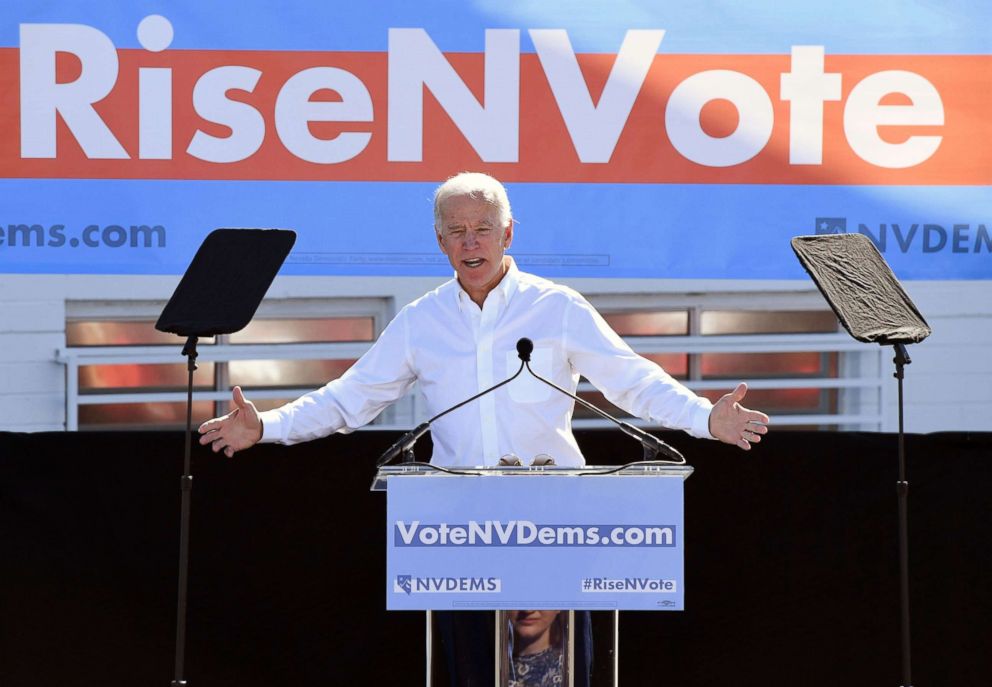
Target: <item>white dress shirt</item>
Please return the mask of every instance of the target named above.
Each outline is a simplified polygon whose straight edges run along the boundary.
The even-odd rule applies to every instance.
[[[520,366],[515,343],[526,336],[535,343],[531,361],[532,370],[573,393],[583,375],[613,403],[633,415],[709,439],[708,420],[712,404],[681,385],[656,364],[635,354],[581,295],[568,288],[518,270],[512,261],[508,272],[479,309],[454,278],[403,308],[366,354],[341,377],[281,408],[261,413],[264,441],[290,444],[322,437],[334,432],[350,432],[366,424],[418,382],[431,417],[513,375]],[[513,382],[437,420],[431,427],[434,450],[432,463],[447,466],[495,465],[502,455],[514,453],[527,465],[537,453],[550,454],[560,466],[581,466],[585,463],[571,430],[574,401],[532,377],[526,369]],[[620,449],[637,457],[640,450],[632,440]]]

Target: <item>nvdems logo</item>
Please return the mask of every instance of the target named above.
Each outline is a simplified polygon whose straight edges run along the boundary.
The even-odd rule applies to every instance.
[[[393,593],[404,593],[408,595],[424,593],[438,593],[442,594],[461,593],[501,593],[501,578],[491,577],[418,577],[410,575],[397,575],[394,581],[393,588]]]
[[[816,228],[815,232],[817,235],[830,234],[838,234],[847,232],[847,222],[846,218],[830,217],[818,217],[816,220]]]
[[[932,254],[937,253],[992,253],[992,235],[985,224],[956,224],[944,225],[932,223],[884,223],[873,225],[858,223],[856,231],[869,237],[881,253],[891,252]],[[848,219],[844,217],[815,217],[815,231],[817,235],[848,233]]]
[[[412,577],[409,575],[398,575],[394,587],[394,591],[401,591],[407,594],[411,594]]]

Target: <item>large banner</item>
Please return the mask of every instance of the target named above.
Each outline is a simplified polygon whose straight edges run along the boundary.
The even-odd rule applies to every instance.
[[[518,226],[512,251],[521,266],[548,277],[790,279],[804,276],[787,243],[795,234],[858,232],[869,235],[903,279],[992,279],[992,58],[987,47],[992,5],[984,0],[947,3],[779,2],[764,0],[693,3],[613,1],[445,2],[112,2],[5,3],[0,10],[0,83],[6,106],[0,110],[0,273],[180,274],[205,235],[215,227],[287,227],[300,237],[283,273],[301,275],[442,275],[450,272],[432,234],[431,193],[436,184],[460,170],[486,171],[507,182]]]

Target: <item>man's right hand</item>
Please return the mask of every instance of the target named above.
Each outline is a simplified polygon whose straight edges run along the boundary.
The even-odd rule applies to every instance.
[[[199,428],[201,446],[210,444],[215,453],[221,451],[228,457],[232,457],[234,453],[251,447],[262,438],[262,424],[254,404],[246,399],[240,387],[236,385],[233,389],[233,402],[235,407],[229,414],[205,422]]]

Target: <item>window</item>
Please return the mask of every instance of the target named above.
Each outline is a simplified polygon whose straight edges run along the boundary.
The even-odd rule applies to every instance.
[[[273,408],[342,375],[374,340],[386,316],[385,302],[378,299],[349,299],[345,302],[282,301],[268,304],[243,331],[199,341],[193,410],[194,424],[229,410],[229,389],[240,384],[259,409]],[[73,361],[69,366],[69,392],[76,404],[68,413],[80,429],[151,428],[181,427],[185,425],[187,373],[186,359],[180,355],[183,338],[155,331],[154,324],[163,304],[72,304],[66,325],[67,357]]]
[[[764,352],[753,353],[739,352],[698,354],[698,373],[690,378],[705,380],[725,380],[731,385],[740,380],[799,378],[820,379],[838,377],[838,352],[794,351],[770,353]],[[699,335],[706,336],[800,334],[829,333],[836,332],[838,324],[832,311],[804,311],[782,310],[758,311],[703,310],[699,312]],[[771,415],[828,414],[837,412],[836,389],[810,388],[771,388],[750,390],[748,397],[751,407],[759,408]],[[701,390],[702,394],[714,401],[722,394],[717,390]]]
[[[750,387],[746,404],[769,413],[780,427],[834,429],[840,426],[865,428],[877,420],[880,380],[875,376],[851,379],[859,372],[872,371],[856,357],[855,348],[845,334],[839,334],[836,316],[819,301],[795,294],[702,294],[698,296],[632,295],[610,295],[590,298],[610,325],[640,354],[660,364],[667,372],[700,394],[715,401],[739,381],[747,381]],[[606,411],[628,417],[583,379],[579,389],[580,396]],[[592,412],[576,407],[575,416],[579,424],[599,424]]]
[[[880,430],[886,369],[879,347],[866,347],[837,330],[837,321],[815,292],[762,293],[642,294],[621,293],[592,296],[590,301],[637,352],[654,361],[699,394],[715,400],[740,380],[749,382],[747,405],[770,413],[777,429],[792,427]],[[366,351],[393,314],[389,299],[356,297],[337,299],[289,299],[264,301],[252,323],[239,333],[200,341],[193,416],[196,423],[228,411],[231,386],[241,385],[260,409],[273,408],[339,376]],[[67,429],[160,428],[184,426],[187,376],[180,337],[156,332],[153,325],[165,303],[67,303],[67,347],[58,356],[67,367]],[[407,429],[426,419],[426,409],[416,390],[383,413],[374,423],[374,428]],[[601,408],[623,415],[584,379],[578,393]],[[603,422],[583,408],[575,408],[575,427],[600,426]]]

